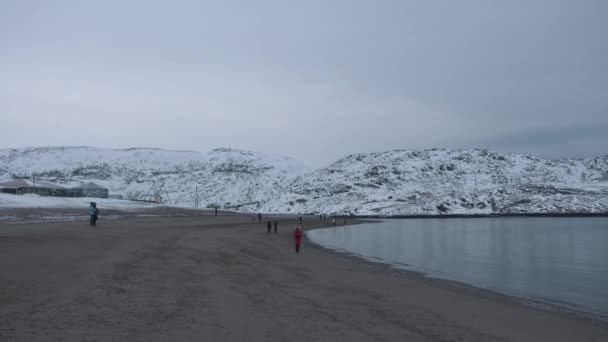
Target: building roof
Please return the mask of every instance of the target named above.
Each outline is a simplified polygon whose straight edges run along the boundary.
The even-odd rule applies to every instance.
[[[11,189],[23,188],[34,187],[34,183],[29,179],[18,179],[8,182],[0,183],[0,187],[5,188],[13,188]],[[39,188],[56,189],[66,189],[66,188],[50,182],[41,180],[35,182],[35,187]]]
[[[80,186],[74,187],[74,189],[94,189],[103,190],[107,190],[107,188],[105,188],[97,184],[92,182],[88,182],[88,183],[81,184]]]
[[[21,179],[19,179],[15,180],[6,182],[0,183],[0,187],[3,188],[15,188],[28,187],[29,185],[26,181]]]

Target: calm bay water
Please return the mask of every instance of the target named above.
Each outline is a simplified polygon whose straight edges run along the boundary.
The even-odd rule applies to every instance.
[[[349,252],[373,260],[392,264],[397,267],[424,272],[431,276],[459,281],[480,287],[521,297],[574,307],[580,310],[608,315],[608,218],[541,218],[510,217],[506,218],[444,219],[410,219],[388,220],[384,222],[314,230],[307,232],[307,236],[314,242],[329,248]]]

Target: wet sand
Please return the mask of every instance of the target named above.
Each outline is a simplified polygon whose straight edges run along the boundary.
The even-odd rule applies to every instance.
[[[608,323],[566,313],[530,307],[504,296],[444,281],[428,279],[416,273],[395,270],[317,247],[305,240],[300,254],[294,254],[291,232],[296,221],[294,217],[280,217],[278,235],[266,235],[266,225],[252,222],[251,216],[193,216],[196,212],[180,212],[178,216],[125,217],[109,220],[101,219],[97,228],[92,229],[83,222],[0,224],[0,341],[373,341],[608,341]],[[305,227],[311,228],[319,224],[318,217],[305,217]]]

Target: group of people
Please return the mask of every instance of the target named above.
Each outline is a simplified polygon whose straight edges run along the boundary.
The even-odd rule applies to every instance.
[[[296,253],[299,253],[302,240],[302,231],[300,226],[296,226],[293,233],[294,244]],[[267,234],[271,234],[273,231],[276,236],[278,229],[278,223],[276,220],[272,221],[268,220],[266,225],[267,227]],[[262,223],[262,214],[258,212],[257,217],[258,221]],[[302,217],[298,218],[300,224],[303,222]],[[252,218],[255,222],[256,217]]]
[[[90,226],[95,226],[98,219],[99,211],[95,202],[90,202],[90,207],[89,205],[88,211],[90,218]],[[293,236],[295,248],[295,252],[299,254],[300,247],[302,240],[302,231],[299,225],[294,228]],[[276,236],[278,229],[278,223],[275,219],[274,221],[267,221],[267,233],[270,235],[274,227],[274,233]],[[258,212],[257,217],[258,221],[262,223],[262,214]],[[304,220],[300,216],[298,220],[301,225]],[[216,216],[217,214],[217,207],[216,209]],[[334,225],[335,223],[335,217],[334,219]],[[256,217],[253,218],[255,221]]]
[[[295,247],[295,252],[299,254],[300,247],[302,240],[302,231],[301,226],[303,223],[303,219],[301,216],[297,218],[300,225],[295,227],[293,234],[294,243]],[[277,234],[278,227],[278,223],[275,219],[272,223],[269,219],[267,222],[267,234],[271,234],[274,227],[274,234]],[[324,223],[327,219],[327,215],[319,215],[320,220]],[[262,220],[262,214],[258,212],[257,219],[261,224]],[[332,224],[335,225],[337,224],[336,217],[332,217]],[[344,220],[344,224],[347,224],[347,220],[345,216]],[[254,222],[256,219],[256,215],[253,218]]]
[[[267,223],[267,230],[269,235],[271,232],[272,227],[274,226],[274,234],[276,235],[278,227],[278,223],[275,219],[273,222],[269,221]]]

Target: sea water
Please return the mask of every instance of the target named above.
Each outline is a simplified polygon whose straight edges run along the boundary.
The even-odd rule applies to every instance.
[[[560,218],[501,217],[497,218],[395,219],[390,219],[383,222],[314,230],[307,232],[307,236],[314,242],[328,248],[355,254],[371,260],[392,264],[396,267],[423,272],[430,276],[453,280],[520,297],[564,306],[602,315],[608,315],[608,218],[599,217],[581,218]]]

